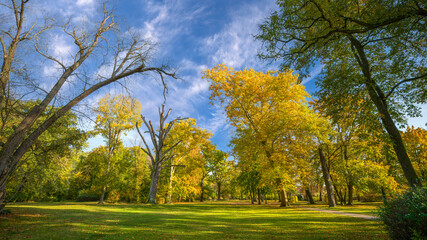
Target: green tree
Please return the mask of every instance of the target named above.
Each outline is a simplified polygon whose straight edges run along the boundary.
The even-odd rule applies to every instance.
[[[420,182],[410,160],[395,122],[401,119],[403,112],[416,116],[418,112],[415,103],[426,103],[426,48],[420,46],[425,46],[425,21],[427,14],[425,2],[415,0],[403,1],[394,1],[372,0],[358,2],[350,1],[323,1],[309,0],[299,1],[295,0],[287,1],[278,1],[279,10],[273,13],[264,24],[260,25],[260,34],[256,37],[265,45],[265,52],[260,54],[260,58],[278,60],[282,61],[282,68],[294,68],[300,71],[302,76],[306,76],[313,66],[320,62],[324,67],[323,77],[331,79],[335,84],[328,86],[332,89],[341,89],[336,85],[343,81],[353,83],[346,85],[355,89],[363,87],[379,114],[383,126],[391,139],[396,156],[410,185],[415,186]],[[401,102],[407,105],[403,108],[398,107]]]
[[[106,171],[106,175],[110,176],[110,169],[112,164],[113,156],[117,148],[121,146],[122,143],[120,137],[127,131],[132,130],[134,122],[138,121],[140,113],[142,109],[141,105],[139,101],[128,96],[119,95],[113,96],[108,94],[100,99],[95,112],[98,113],[96,121],[95,131],[103,136],[106,142],[108,153]],[[106,185],[102,186],[102,192],[100,196],[99,204],[103,204],[105,193],[109,182],[106,178],[105,181]]]

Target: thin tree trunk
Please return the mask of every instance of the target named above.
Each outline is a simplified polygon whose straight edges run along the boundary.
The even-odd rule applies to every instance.
[[[170,176],[169,181],[168,192],[167,203],[170,204],[172,203],[172,189],[173,191],[172,186],[173,188],[172,184],[174,172],[175,169],[174,166],[171,166],[170,171]],[[173,162],[170,164],[173,165]]]
[[[319,201],[322,202],[323,201],[322,194],[322,189],[323,191],[322,186],[319,186]]]
[[[258,196],[258,204],[261,205],[261,197],[260,188],[257,188]]]
[[[218,199],[216,200],[220,200],[221,198],[221,183],[219,182],[217,182],[218,194]]]
[[[204,177],[202,177],[200,185],[201,189],[201,194],[200,201],[203,202],[204,200]]]
[[[254,198],[255,198],[253,191],[254,190],[250,190],[251,200],[251,204],[254,204],[255,200]]]
[[[325,156],[324,157],[323,151],[321,147],[319,147],[318,152],[319,150],[319,154],[324,180],[326,187],[328,198],[330,208],[331,207],[336,207],[336,204],[334,195],[333,188],[329,172],[329,169],[327,168]]]
[[[392,118],[389,112],[387,104],[387,100],[383,92],[377,84],[372,78],[371,73],[369,62],[365,54],[363,45],[356,39],[352,35],[348,35],[348,37],[351,42],[352,47],[354,47],[356,51],[354,54],[357,61],[363,73],[366,87],[368,91],[370,97],[372,101],[376,107],[380,115],[381,120],[392,142],[395,153],[404,173],[405,176],[408,182],[411,187],[417,186],[421,186],[421,183],[415,171],[408,155],[402,139],[401,135]]]
[[[306,192],[307,199],[310,205],[311,204],[315,204],[315,202],[313,198],[310,190],[308,189],[310,188],[306,188],[305,192]]]

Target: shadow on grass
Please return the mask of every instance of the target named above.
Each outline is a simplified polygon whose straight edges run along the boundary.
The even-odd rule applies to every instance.
[[[124,204],[99,206],[93,203],[31,203],[29,204],[14,204],[8,207],[14,212],[12,217],[5,219],[0,219],[0,225],[6,234],[2,236],[6,239],[21,239],[29,237],[33,239],[192,239],[360,239],[387,239],[380,223],[366,220],[303,210],[296,208],[282,208],[272,205],[248,205],[200,204],[152,205]]]

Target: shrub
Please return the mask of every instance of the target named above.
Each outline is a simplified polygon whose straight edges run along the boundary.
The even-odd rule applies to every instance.
[[[86,191],[80,191],[76,199],[77,202],[83,202],[94,201],[98,201],[100,199],[100,195],[99,194],[84,192]]]
[[[379,212],[380,217],[386,226],[391,238],[397,240],[410,239],[414,240],[423,239],[427,239],[427,228],[425,227],[427,224],[427,187],[420,187],[418,188],[412,188],[403,194],[386,202],[383,207],[380,207]]]

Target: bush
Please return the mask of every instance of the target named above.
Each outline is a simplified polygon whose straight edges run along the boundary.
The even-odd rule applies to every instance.
[[[84,192],[80,192],[76,199],[77,202],[83,202],[94,201],[98,201],[100,199],[100,195],[98,194]]]
[[[380,207],[379,214],[381,219],[386,226],[391,238],[397,240],[410,239],[414,240],[423,239],[427,239],[427,228],[425,227],[427,222],[427,187],[420,187],[418,188],[412,188],[403,194],[386,202],[383,207]]]

